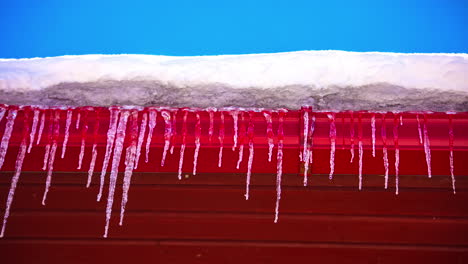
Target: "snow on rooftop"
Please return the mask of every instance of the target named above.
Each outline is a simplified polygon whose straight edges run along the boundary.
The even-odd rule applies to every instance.
[[[10,104],[61,105],[79,106],[88,105],[102,106],[115,105],[151,105],[181,107],[225,107],[229,106],[296,109],[303,105],[309,105],[320,110],[340,110],[459,111],[468,111],[468,54],[411,54],[368,52],[321,51],[300,51],[271,54],[178,57],[146,55],[87,55],[24,59],[0,59],[0,103]]]

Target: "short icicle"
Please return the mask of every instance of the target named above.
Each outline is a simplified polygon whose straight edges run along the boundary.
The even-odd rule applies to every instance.
[[[399,160],[400,160],[399,156],[399,152],[398,133],[398,124],[399,126],[398,116],[396,113],[394,117],[393,134],[395,150],[395,189],[396,187],[395,194],[398,195],[399,193]]]
[[[282,172],[283,156],[283,148],[284,134],[283,123],[286,112],[285,110],[280,110],[278,114],[279,114],[278,123],[278,139],[277,162],[277,166],[276,189],[276,197],[275,214],[274,223],[277,223],[279,219],[279,209],[281,197],[281,186],[282,176],[283,170]]]
[[[110,220],[112,212],[112,208],[114,197],[115,189],[117,181],[118,174],[118,170],[121,158],[126,131],[127,122],[130,114],[129,110],[125,110],[121,113],[116,130],[115,137],[115,148],[113,154],[109,187],[108,197],[106,209],[106,218],[105,229],[103,237],[107,237]],[[118,114],[115,115],[118,116]]]
[[[153,132],[157,124],[157,111],[154,109],[150,109],[149,112],[149,120],[148,125],[149,129],[146,141],[146,145],[145,150],[146,148],[146,153],[145,162],[148,163],[149,159],[149,155],[152,138]]]
[[[336,134],[335,117],[335,113],[331,113],[327,115],[329,119],[330,123],[329,135],[330,141],[330,168],[329,179],[332,180],[333,178],[335,163],[335,152]]]
[[[182,180],[182,171],[184,159],[184,155],[186,146],[187,126],[187,121],[188,111],[186,110],[184,110],[182,129],[182,141],[180,151],[179,163],[178,172],[178,179],[181,180]]]
[[[75,127],[77,131],[80,127],[81,116],[81,112],[79,109],[77,115],[76,123]]]
[[[193,162],[193,175],[196,175],[197,169],[198,157],[201,144],[201,120],[200,115],[197,111],[196,115],[196,119],[195,130],[194,135],[195,133],[195,146]]]
[[[213,108],[210,108],[206,110],[208,110],[209,118],[209,131],[208,129],[209,143],[213,142],[212,141],[212,139],[214,132],[214,112],[217,110]]]
[[[359,160],[359,190],[362,190],[362,179],[363,161],[363,136],[362,119],[362,115],[363,114],[359,113],[358,120],[358,140]]]
[[[135,161],[135,169],[137,169],[141,153],[142,145],[143,145],[144,137],[146,132],[146,128],[148,123],[148,115],[145,111],[142,115],[142,119],[140,124],[140,128],[137,145]]]
[[[311,119],[311,121],[308,138],[308,147],[309,163],[313,164],[313,150],[314,140],[313,135],[314,137],[316,118],[314,114]]]
[[[42,203],[42,205],[45,205],[45,200],[46,202],[48,192],[51,184],[52,175],[53,171],[53,167],[55,159],[58,142],[58,141],[60,126],[59,119],[60,121],[60,110],[56,110],[52,113],[54,117],[52,122],[53,124],[52,145],[51,145],[49,157],[47,167],[47,175],[45,189],[43,196]]]
[[[119,225],[122,226],[125,212],[126,205],[128,201],[128,194],[131,182],[133,171],[135,167],[136,161],[135,163],[137,152],[137,146],[138,128],[138,111],[133,110],[130,115],[130,145],[126,149],[125,169],[124,176],[122,197],[121,206],[120,218]]]
[[[30,123],[29,111],[25,110],[24,113],[23,123],[22,138],[19,149],[15,165],[15,173],[11,180],[11,182],[6,204],[3,220],[2,228],[0,232],[0,238],[4,236],[6,226],[10,212],[12,202],[13,202],[15,192],[17,185],[21,172],[24,159],[26,154],[27,148],[27,143],[29,131],[29,121]]]
[[[239,151],[238,155],[238,159],[236,167],[236,169],[240,169],[240,165],[243,160],[244,143],[246,136],[246,129],[244,121],[244,112],[241,112],[240,115],[241,115],[240,132]]]
[[[416,114],[417,124],[418,129],[419,141],[420,144],[423,144],[422,132],[420,122],[419,116],[420,115]]]
[[[177,134],[177,116],[178,110],[174,110],[173,113],[172,121],[172,125],[170,145],[171,145],[170,150],[170,154],[172,155],[174,151],[175,146],[175,142]]]
[[[93,137],[92,156],[88,172],[88,177],[86,187],[89,188],[91,183],[96,161],[97,155],[97,150],[98,134],[100,123],[99,124],[100,114],[100,110],[96,110],[96,116],[94,124],[93,133]]]
[[[386,127],[385,118],[386,120],[386,115],[387,114],[383,113],[381,119],[381,135],[383,147],[382,146],[383,154],[383,163],[385,172],[384,177],[385,182],[384,185],[385,189],[389,188],[388,187],[389,171],[388,153],[387,146]]]
[[[43,110],[41,115],[39,128],[37,141],[36,144],[37,145],[39,144],[42,137],[43,132],[45,124],[46,115],[46,111],[44,110]]]
[[[6,123],[4,132],[0,145],[0,169],[1,169],[4,163],[5,157],[7,153],[9,143],[13,129],[18,110],[16,109],[11,108],[8,110],[8,114],[6,118],[7,122]]]
[[[350,150],[351,156],[350,163],[352,163],[354,159],[355,153],[354,149],[355,145],[355,136],[354,119],[354,115],[352,111],[350,114],[351,123],[350,121],[350,145],[351,143]]]
[[[101,201],[100,200],[102,196],[103,188],[105,180],[105,177],[110,159],[111,156],[113,151],[115,138],[117,129],[117,124],[119,119],[120,109],[116,107],[110,107],[109,109],[110,113],[109,126],[107,133],[107,139],[106,150],[102,167],[102,170],[100,176],[100,183],[99,192],[97,197],[97,201]]]
[[[427,116],[428,115],[424,114],[423,133],[423,142],[426,159],[427,169],[428,173],[428,177],[431,178],[432,177],[431,164],[431,158],[430,143],[427,125]]]
[[[7,110],[6,107],[2,106],[0,106],[0,122],[1,122]]]
[[[89,109],[84,109],[84,113],[81,131],[81,143],[79,156],[78,165],[77,169],[80,170],[82,166],[82,163],[85,151],[85,144],[88,128],[88,117],[89,111],[90,111],[94,110],[91,108]]]
[[[303,113],[303,133],[302,138],[303,136],[302,156],[304,164],[304,169],[303,186],[307,186],[308,183],[307,172],[306,170],[309,164],[308,145],[307,138],[308,140],[309,118],[309,114],[308,109],[303,107],[301,110]]]
[[[253,112],[249,112],[249,121],[248,125],[247,134],[249,141],[249,155],[247,171],[246,180],[246,188],[245,199],[248,200],[249,198],[250,184],[252,167],[253,163],[254,153],[254,129],[253,116]]]
[[[456,194],[456,182],[454,172],[454,157],[453,153],[454,145],[454,141],[453,122],[453,114],[455,113],[450,112],[448,114],[447,112],[449,119],[449,151],[450,151],[449,155],[450,169],[452,184],[453,193]]]
[[[268,162],[271,162],[272,158],[273,150],[274,146],[274,142],[273,137],[274,137],[272,121],[272,113],[268,111],[264,111],[263,114],[265,118],[267,125],[266,132],[269,149],[268,154]]]
[[[219,141],[219,148],[218,163],[218,167],[221,167],[222,165],[223,149],[225,132],[224,121],[224,112],[222,111],[220,111],[220,116],[219,135],[218,137]]]
[[[69,132],[72,120],[72,116],[73,112],[71,109],[68,109],[67,112],[66,122],[65,129],[64,141],[63,141],[61,157],[63,159],[65,155],[68,141],[69,139]],[[34,125],[33,128],[34,130]]]
[[[165,161],[167,154],[168,149],[169,151],[169,147],[172,136],[172,127],[171,116],[170,112],[164,110],[164,111],[161,112],[161,114],[164,120],[165,124],[164,140],[165,142],[162,157],[161,162],[161,166],[163,166],[165,165]]]
[[[375,114],[373,114],[371,118],[371,124],[372,142],[372,156],[375,157],[376,153],[375,147],[376,141],[376,125]]]
[[[400,126],[403,126],[403,117],[401,114],[399,118],[400,122]]]
[[[233,118],[233,128],[234,132],[233,137],[233,144],[232,151],[235,151],[236,147],[237,149],[238,139],[238,118],[239,112],[236,110],[232,110],[234,111],[230,111],[230,114]]]
[[[39,119],[40,111],[39,109],[35,109],[33,119],[32,126],[30,134],[30,139],[29,146],[27,150],[27,153],[30,153],[32,148],[36,133],[38,124],[39,123]]]

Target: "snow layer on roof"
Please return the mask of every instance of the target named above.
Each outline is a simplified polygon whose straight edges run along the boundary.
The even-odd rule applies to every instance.
[[[178,57],[146,55],[89,55],[23,59],[0,59],[0,103],[14,104],[79,105],[153,105],[183,107],[226,107],[230,106],[297,109],[302,105],[310,105],[316,109],[345,110],[395,110],[468,111],[468,54],[405,54],[397,53],[326,51],[300,51],[271,54]]]

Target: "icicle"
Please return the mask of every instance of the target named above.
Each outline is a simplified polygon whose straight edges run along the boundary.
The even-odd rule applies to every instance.
[[[140,125],[140,129],[137,146],[136,152],[135,163],[135,169],[137,169],[141,153],[142,145],[144,140],[144,136],[145,134],[148,121],[148,115],[147,113],[143,113],[142,116],[141,124]]]
[[[375,133],[376,133],[375,115],[376,114],[373,114],[371,118],[371,124],[372,140],[372,156],[375,157],[376,153],[375,149],[376,137]]]
[[[52,109],[50,112],[49,119],[48,136],[48,140],[46,145],[45,148],[43,163],[43,167],[42,170],[47,170],[48,160],[49,160],[50,150],[52,142],[54,125],[54,117]]]
[[[85,143],[88,127],[88,114],[90,110],[92,110],[92,108],[90,109],[85,109],[83,120],[83,124],[81,134],[81,144],[79,157],[77,170],[81,169],[83,159],[84,155],[85,147]]]
[[[138,111],[134,110],[130,115],[131,123],[130,121],[131,126],[130,137],[130,145],[126,149],[125,171],[124,175],[123,188],[122,186],[123,191],[121,205],[121,209],[119,225],[122,226],[125,212],[126,205],[128,201],[128,194],[131,182],[132,174],[135,167],[136,162],[137,148],[138,126]]]
[[[174,151],[176,135],[177,135],[177,130],[176,125],[177,125],[176,121],[176,117],[178,112],[178,110],[176,110],[173,112],[172,125],[172,129],[171,134],[172,132],[171,138],[170,145],[171,143],[170,154],[172,155]]]
[[[17,110],[15,109],[9,109],[7,118],[6,119],[7,121],[2,139],[0,145],[0,169],[1,169],[4,163],[5,157],[7,153],[9,143],[11,135],[13,130],[14,124],[17,114]]]
[[[99,120],[100,110],[96,110],[96,116],[94,128],[93,133],[93,140],[92,153],[92,157],[90,162],[90,166],[88,172],[88,176],[87,183],[86,187],[89,188],[91,183],[93,174],[94,172],[95,164],[97,156],[97,144],[98,138],[99,124]]]
[[[359,113],[358,120],[358,139],[359,157],[359,190],[362,190],[362,178],[363,160],[363,144],[362,139],[363,135],[362,126],[362,115],[363,114]]]
[[[30,141],[29,146],[27,152],[30,153],[31,151],[35,136],[39,119],[40,110],[36,109],[35,111],[34,109],[34,115],[33,120],[32,127],[30,135]]]
[[[244,143],[246,135],[246,130],[244,120],[244,112],[241,112],[241,116],[240,133],[240,139],[239,152],[238,159],[236,167],[238,170],[240,167],[240,165],[243,159]]]
[[[383,144],[383,162],[385,173],[385,181],[384,185],[386,190],[388,188],[389,170],[388,153],[387,149],[387,145],[386,140],[387,142],[386,133],[386,127],[385,118],[386,118],[385,114],[382,114],[381,125],[381,136]]]
[[[24,111],[23,127],[23,131],[22,140],[20,144],[15,166],[15,173],[11,180],[11,183],[7,199],[4,215],[3,221],[2,228],[0,232],[0,238],[4,236],[6,226],[8,219],[10,213],[11,205],[13,201],[16,188],[21,172],[23,163],[25,156],[27,148],[27,141],[29,130],[29,122],[30,120],[28,111]],[[38,115],[35,115],[37,119]]]
[[[151,144],[152,139],[153,131],[156,126],[157,122],[157,111],[153,109],[150,109],[149,112],[149,125],[148,123],[149,131],[147,136],[146,145],[146,155],[145,162],[148,163],[149,159],[150,144]]]
[[[431,158],[430,143],[427,126],[427,116],[428,115],[424,114],[423,132],[424,138],[424,149],[426,157],[426,161],[428,173],[428,177],[430,178],[432,177],[431,166]]]
[[[266,133],[269,147],[268,157],[268,161],[271,162],[274,145],[273,137],[274,137],[272,122],[272,117],[271,112],[266,112],[266,110],[263,114],[265,118],[267,125]]]
[[[78,130],[80,126],[81,113],[80,110],[78,110],[76,122],[75,128],[77,129],[75,130]]]
[[[399,153],[398,134],[398,116],[396,113],[394,117],[393,134],[395,150],[395,185],[396,189],[395,194],[398,195],[399,193]]]
[[[309,143],[308,148],[309,163],[313,163],[313,137],[315,129],[315,126],[316,118],[314,114],[312,117],[312,120],[309,131],[308,140]]]
[[[201,122],[199,113],[197,111],[196,115],[195,134],[195,147],[193,163],[193,175],[196,175],[197,165],[198,157],[201,144],[200,142],[201,134]]]
[[[164,136],[165,142],[162,156],[161,165],[162,166],[164,166],[167,153],[168,149],[169,149],[170,141],[172,137],[172,129],[171,116],[169,112],[167,111],[162,111],[161,114],[165,122],[165,129]]]
[[[251,172],[253,163],[254,151],[254,141],[253,143],[254,137],[254,124],[252,118],[253,120],[253,113],[249,111],[249,122],[247,132],[248,137],[249,141],[249,155],[247,172],[246,179],[246,190],[245,197],[247,201],[249,198],[250,181],[251,177]]]
[[[307,143],[309,124],[309,114],[307,110],[307,109],[302,108],[303,114],[303,152],[302,156],[304,164],[304,172],[303,185],[307,187],[307,181],[308,181],[307,177],[307,173],[306,169],[308,169],[309,160],[308,151],[308,143]]]
[[[452,183],[453,193],[456,194],[456,184],[454,173],[454,160],[453,156],[454,140],[453,123],[453,119],[452,115],[453,115],[450,111],[448,114],[447,112],[449,119],[449,147],[450,155],[449,153],[450,169]]]
[[[120,110],[119,109],[114,107],[110,107],[109,109],[110,113],[109,128],[108,127],[107,137],[107,141],[106,150],[103,163],[102,170],[100,176],[100,185],[99,192],[97,197],[97,201],[100,201],[102,194],[106,174],[110,158],[113,150],[114,144],[114,140],[116,135],[118,119],[119,119]]]
[[[355,142],[355,138],[354,121],[353,112],[351,112],[351,118],[350,116],[351,121],[350,128],[350,140],[351,144],[350,149],[351,156],[350,163],[352,163],[354,159],[355,152],[354,150]]]
[[[40,125],[39,127],[38,136],[36,144],[37,145],[39,144],[43,133],[43,131],[45,124],[45,111],[43,111],[41,115]]]
[[[115,187],[117,182],[118,172],[121,156],[123,149],[123,145],[125,137],[126,131],[127,122],[129,115],[129,111],[123,111],[121,114],[116,131],[115,136],[115,147],[112,160],[108,197],[106,209],[106,218],[105,231],[103,237],[107,237],[110,220],[112,211],[112,207],[114,198]]]
[[[54,113],[54,117],[52,122],[53,124],[52,147],[51,145],[48,163],[47,168],[48,166],[48,169],[45,188],[44,195],[43,193],[42,205],[45,205],[45,203],[50,186],[52,177],[53,169],[58,141],[60,126],[59,119],[60,121],[60,110],[55,110]]]
[[[214,113],[215,109],[208,109],[209,117],[209,129],[208,133],[209,137],[209,143],[213,142],[212,141],[212,139],[214,132]]]
[[[66,119],[65,134],[62,149],[61,158],[63,159],[65,155],[68,141],[69,139],[69,130],[71,125],[72,117],[72,113],[73,113],[71,109],[70,109],[68,110],[67,111],[67,117]]]
[[[233,143],[232,151],[235,151],[236,148],[238,143],[238,116],[239,112],[236,110],[232,111],[230,111],[230,114],[233,118],[233,128],[234,132],[233,139],[234,145]]]
[[[187,127],[187,121],[188,111],[186,110],[184,110],[183,122],[182,129],[182,142],[180,152],[179,162],[178,175],[178,179],[181,180],[182,180],[182,170],[184,158],[184,154],[186,146]]]
[[[403,126],[403,117],[401,114],[399,120],[400,118],[400,125]]]
[[[417,114],[416,116],[418,128],[419,140],[420,144],[423,144],[422,133],[420,122],[419,115]]]
[[[329,132],[330,144],[330,169],[329,178],[330,180],[333,179],[334,170],[335,164],[334,160],[335,158],[335,148],[336,134],[335,117],[335,113],[331,113],[327,115],[330,120],[330,128]]]
[[[278,132],[278,140],[277,161],[277,170],[276,187],[276,191],[277,195],[276,197],[275,216],[274,223],[277,223],[279,218],[279,208],[281,197],[281,186],[282,174],[283,152],[283,146],[284,136],[283,123],[284,119],[285,111],[281,110],[279,111]]]
[[[3,118],[6,111],[6,108],[1,106],[0,107],[0,122],[1,122]]]
[[[220,117],[219,134],[219,138],[218,136],[220,147],[218,159],[218,167],[220,167],[222,166],[223,146],[225,132],[224,125],[224,114],[221,110],[220,113]]]

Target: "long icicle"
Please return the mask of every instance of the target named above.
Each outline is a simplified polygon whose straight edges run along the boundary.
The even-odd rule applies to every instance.
[[[277,162],[277,166],[276,189],[276,197],[275,214],[274,223],[277,223],[279,218],[279,209],[281,197],[281,186],[282,176],[283,150],[284,132],[283,125],[284,117],[286,113],[284,110],[280,110],[278,114],[279,114],[278,123],[278,139]]]
[[[25,109],[24,113],[23,122],[22,141],[21,141],[16,161],[15,166],[15,173],[11,180],[11,182],[6,204],[3,220],[2,228],[0,232],[0,238],[4,236],[6,226],[10,212],[12,202],[13,202],[15,192],[17,185],[21,172],[24,159],[26,154],[27,148],[27,142],[29,131],[29,124],[30,120],[29,111]]]
[[[182,180],[182,171],[184,159],[184,155],[186,146],[187,126],[187,121],[188,111],[184,109],[183,111],[184,113],[183,117],[182,132],[182,142],[180,150],[179,164],[178,171],[178,179],[181,180]]]
[[[375,157],[376,153],[375,147],[376,139],[376,123],[375,114],[372,114],[371,120],[371,124],[372,142],[372,156]]]
[[[399,152],[398,133],[398,124],[399,126],[398,114],[396,114],[394,115],[393,134],[395,150],[395,189],[396,187],[395,194],[398,195],[399,193],[399,160],[400,160],[399,156]]]
[[[81,169],[82,165],[82,163],[85,151],[85,144],[88,128],[88,117],[89,111],[90,111],[94,110],[91,108],[89,109],[84,109],[83,124],[81,130],[82,128],[81,135],[81,144],[79,157],[77,170]]]
[[[53,168],[58,142],[58,141],[60,126],[59,119],[60,121],[60,110],[55,110],[53,114],[54,114],[53,123],[53,128],[52,143],[49,156],[47,168],[47,170],[48,168],[46,181],[44,195],[43,193],[42,205],[45,205],[45,203],[47,196],[51,183]]]
[[[30,135],[30,139],[29,146],[27,152],[28,153],[30,153],[32,148],[36,133],[39,120],[40,111],[39,109],[35,109],[34,112],[33,121],[31,130]],[[0,119],[1,121],[1,117]]]
[[[165,165],[165,161],[169,147],[172,136],[172,127],[171,116],[170,112],[166,111],[162,111],[161,114],[163,118],[165,123],[165,127],[164,138],[165,142],[162,157],[161,162],[161,166],[163,166]]]
[[[172,123],[172,127],[170,145],[171,145],[170,150],[170,154],[172,155],[174,151],[175,146],[175,142],[177,134],[177,124],[176,119],[178,111],[179,110],[174,110],[176,111],[173,111]]]
[[[218,163],[218,167],[221,167],[222,165],[223,149],[225,132],[224,121],[224,112],[222,111],[220,111],[220,116],[219,135],[218,137],[219,141],[219,148]]]
[[[238,159],[236,167],[236,169],[239,169],[240,167],[241,162],[243,161],[243,157],[244,143],[246,135],[246,129],[244,121],[244,112],[241,112],[240,115],[241,115],[240,132],[239,151],[238,155]]]
[[[358,118],[358,138],[359,158],[359,190],[362,190],[362,179],[363,161],[363,136],[362,119],[362,115],[363,114],[359,113]]]
[[[308,109],[303,107],[301,110],[303,113],[303,147],[302,145],[303,150],[303,154],[302,154],[304,165],[304,170],[303,185],[306,186],[308,185],[307,171],[309,163],[308,148],[307,149],[308,144],[307,139],[308,139],[309,119],[309,114]]]
[[[355,153],[354,149],[355,145],[355,136],[354,119],[354,115],[352,111],[350,114],[351,123],[350,121],[350,145],[351,143],[350,150],[351,156],[350,163],[352,163],[354,159]]]
[[[118,170],[122,153],[126,130],[127,123],[130,113],[127,109],[121,113],[117,128],[116,130],[115,147],[112,160],[108,197],[106,209],[106,220],[105,229],[103,237],[107,237],[110,220],[112,212],[112,205],[113,205],[115,189],[117,181],[118,174]]]
[[[48,138],[48,140],[46,145],[44,149],[45,149],[44,152],[43,165],[42,170],[47,170],[48,163],[52,141],[53,135],[54,121],[53,123],[54,117],[53,112],[54,111],[50,110],[49,115]]]
[[[314,137],[316,119],[315,115],[313,115],[311,121],[308,138],[308,149],[309,155],[308,153],[309,159],[309,163],[313,164],[313,150],[314,140],[313,135]]]
[[[140,128],[137,145],[135,160],[135,170],[136,168],[137,170],[140,157],[145,134],[148,121],[148,114],[144,112],[142,115],[142,119],[141,121]]]
[[[453,114],[454,113],[450,112],[448,114],[447,112],[449,119],[449,148],[450,154],[449,152],[450,169],[452,184],[453,193],[456,194],[456,182],[454,172],[454,157],[453,153],[454,145],[454,141],[453,122]]]
[[[88,172],[88,177],[86,187],[89,188],[91,183],[93,174],[94,174],[94,170],[97,156],[97,150],[98,134],[100,123],[99,125],[100,114],[100,110],[96,110],[96,115],[93,132],[93,137],[92,156]]]
[[[239,111],[235,110],[231,111],[230,110],[230,114],[233,118],[233,128],[234,132],[233,137],[233,144],[232,151],[235,151],[236,148],[238,143],[238,117]]]
[[[420,144],[423,144],[422,132],[420,122],[419,116],[420,115],[416,114],[417,124],[418,129],[419,141]]]
[[[249,112],[249,122],[247,131],[247,135],[249,140],[249,155],[247,172],[246,179],[246,190],[245,197],[247,201],[249,198],[250,184],[252,167],[253,163],[254,153],[254,129],[253,116],[253,112]]]
[[[17,109],[10,108],[8,112],[8,115],[6,119],[7,121],[0,145],[0,169],[1,169],[4,163],[5,157],[7,153],[9,143],[13,129],[15,120],[17,116]]]
[[[68,109],[67,112],[66,122],[65,129],[64,141],[63,141],[61,157],[63,159],[65,155],[68,141],[69,139],[69,131],[71,124],[72,120],[72,116],[73,112],[71,109]],[[34,130],[34,125],[33,128]]]
[[[38,145],[39,144],[42,137],[43,132],[45,124],[46,115],[46,111],[44,110],[41,115],[39,128],[37,140],[36,145]]]
[[[123,188],[122,196],[120,218],[119,225],[122,226],[125,212],[126,205],[128,201],[128,194],[131,182],[133,171],[135,167],[136,161],[135,163],[137,152],[137,148],[138,126],[138,112],[139,111],[135,110],[131,112],[130,119],[130,145],[126,149],[126,153],[125,168],[123,185],[122,190]]]
[[[332,180],[333,178],[335,163],[335,148],[336,134],[335,117],[335,113],[331,113],[327,115],[330,121],[329,137],[330,139],[330,168],[329,179]]]
[[[383,162],[385,174],[384,175],[384,188],[386,189],[388,188],[389,170],[388,154],[387,145],[386,129],[386,125],[385,118],[386,120],[386,115],[387,114],[383,113],[381,119],[381,135],[383,147],[382,146],[383,156]]]
[[[105,180],[105,177],[112,152],[113,152],[115,136],[116,136],[117,124],[119,119],[120,109],[115,107],[110,107],[109,109],[110,113],[109,128],[108,127],[106,150],[103,163],[102,170],[100,176],[100,183],[99,192],[97,196],[97,201],[101,201],[100,200],[102,196],[103,188]]]
[[[149,129],[146,141],[146,145],[145,150],[146,148],[146,153],[145,162],[148,163],[149,159],[149,155],[152,138],[153,132],[157,124],[157,111],[154,109],[150,109],[149,112],[149,120],[148,125]]]
[[[430,143],[427,125],[427,116],[428,115],[424,114],[423,132],[424,138],[424,148],[426,159],[427,169],[428,173],[428,177],[431,178],[432,177],[431,164],[431,158]]]
[[[265,118],[267,125],[266,131],[267,139],[269,147],[268,156],[268,162],[271,162],[272,158],[273,150],[274,146],[274,142],[273,137],[274,137],[272,121],[272,113],[269,111],[264,111],[263,114]]]
[[[194,135],[195,133],[195,146],[193,162],[193,175],[196,175],[199,152],[201,144],[200,140],[201,138],[201,120],[200,115],[197,111],[196,115],[196,119],[195,130]]]

